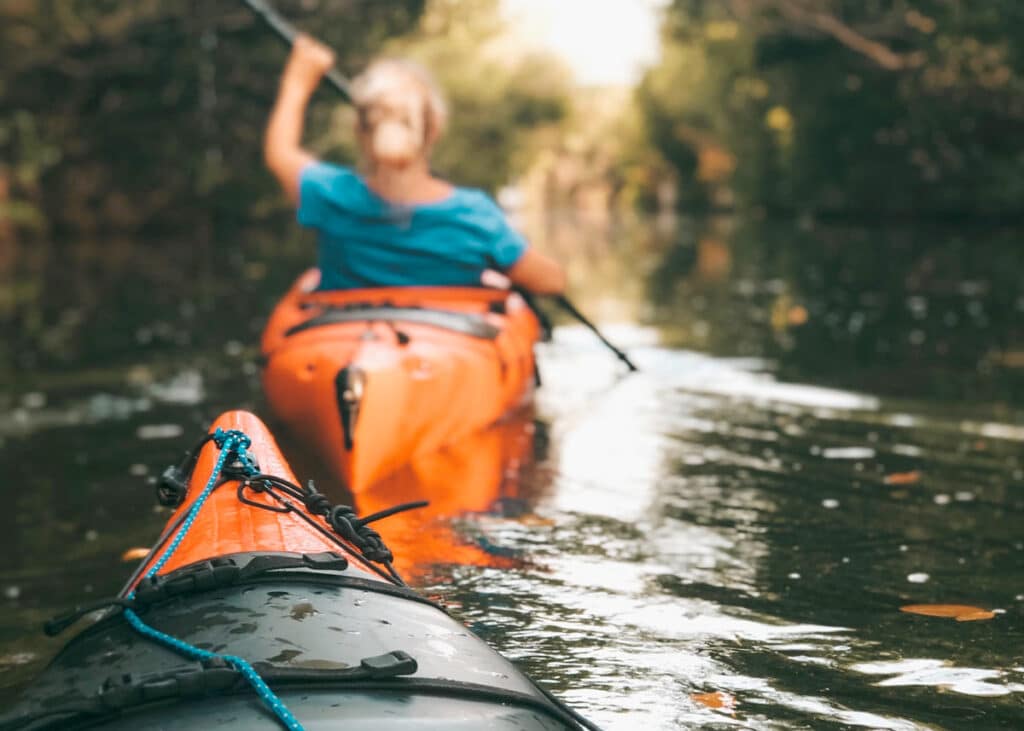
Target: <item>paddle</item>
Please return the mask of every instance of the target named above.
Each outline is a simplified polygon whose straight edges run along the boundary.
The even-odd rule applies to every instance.
[[[568,298],[563,295],[558,295],[554,297],[557,304],[595,334],[599,340],[621,360],[628,368],[632,372],[638,371],[637,367],[624,352],[619,349],[609,341],[597,327],[576,308]]]
[[[298,33],[297,29],[267,3],[262,0],[241,0],[259,17],[289,46],[293,44]],[[330,84],[342,97],[345,102],[353,104],[350,81],[336,69],[332,68],[324,76]]]
[[[264,0],[241,0],[284,41],[289,45],[293,44],[299,31]],[[562,294],[554,297],[557,304],[595,334],[602,343],[609,349],[632,371],[639,370],[623,351],[614,346],[592,322],[588,319]],[[332,69],[324,76],[347,103],[353,103],[350,81],[336,69]],[[539,313],[536,307],[531,303],[531,309]]]

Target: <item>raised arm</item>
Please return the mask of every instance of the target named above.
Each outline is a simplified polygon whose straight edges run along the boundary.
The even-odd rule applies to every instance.
[[[316,158],[301,146],[305,114],[309,100],[324,74],[333,66],[335,58],[332,50],[306,34],[296,38],[282,77],[277,98],[266,129],[264,141],[264,158],[268,167],[278,180],[287,196],[296,205],[299,199],[299,175],[304,166]]]

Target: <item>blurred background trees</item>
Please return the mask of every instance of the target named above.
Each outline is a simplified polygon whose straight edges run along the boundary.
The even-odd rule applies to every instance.
[[[47,232],[68,230],[87,235],[103,232],[218,226],[285,212],[283,200],[262,165],[260,139],[286,53],[284,46],[237,0],[193,0],[169,3],[152,0],[14,0],[0,4],[0,218],[13,230]],[[510,179],[520,152],[528,147],[529,132],[564,116],[570,79],[554,60],[501,52],[502,25],[497,0],[438,1],[410,0],[334,0],[327,2],[280,0],[279,10],[337,50],[342,71],[353,75],[380,52],[414,55],[435,69],[452,98],[453,127],[436,159],[438,169],[463,183],[493,189]],[[319,152],[343,162],[353,160],[349,114],[325,88],[311,111],[309,141]]]
[[[973,363],[981,375],[993,368],[1022,369],[1019,232],[954,226],[951,219],[1019,224],[1024,186],[1024,61],[1020,42],[1024,4],[1002,0],[663,0],[660,58],[632,87],[583,85],[565,61],[517,33],[504,0],[273,0],[284,14],[337,49],[341,70],[352,76],[378,54],[409,54],[435,70],[452,103],[452,128],[434,156],[436,170],[453,181],[497,192],[507,186],[531,240],[570,264],[574,292],[590,314],[669,322],[679,345],[742,355],[790,353],[824,372],[828,357],[844,379],[849,363],[911,363],[908,380],[917,380],[922,362]],[[0,329],[0,382],[44,365],[72,369],[87,360],[134,359],[142,348],[221,347],[200,323],[226,312],[259,332],[259,315],[313,257],[312,235],[298,233],[290,208],[261,162],[261,138],[287,48],[237,0],[3,0],[0,4]],[[308,144],[330,160],[353,161],[352,112],[325,87],[310,108]],[[607,54],[625,53],[583,18],[557,32],[588,35]],[[676,217],[675,210],[739,215]],[[772,279],[747,297],[760,274]]]
[[[452,128],[435,156],[436,169],[456,182],[494,190],[517,181],[532,202],[547,206],[758,210],[784,214],[840,215],[868,220],[888,217],[1017,215],[1024,190],[1024,147],[1017,140],[1024,118],[1024,59],[1015,35],[1024,24],[1024,6],[1012,0],[672,0],[663,7],[661,59],[633,88],[580,88],[561,60],[516,41],[498,0],[279,0],[280,10],[338,50],[342,70],[353,75],[378,53],[410,54],[432,68],[446,87],[453,107]],[[237,0],[133,0],[9,0],[0,5],[0,237],[65,230],[81,233],[232,226],[288,213],[260,158],[260,137],[286,50]],[[351,113],[324,90],[311,111],[309,142],[326,157],[352,160]],[[567,33],[587,33],[583,19]]]
[[[675,0],[665,10],[662,61],[645,76],[637,95],[653,143],[680,174],[683,201],[691,205],[723,204],[790,212],[809,211],[865,216],[1017,214],[1024,189],[1024,150],[1016,133],[1024,122],[1024,57],[1016,35],[1024,25],[1024,5],[1008,0],[980,3],[952,0]]]

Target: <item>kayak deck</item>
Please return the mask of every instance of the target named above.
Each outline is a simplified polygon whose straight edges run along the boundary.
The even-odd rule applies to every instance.
[[[533,346],[540,336],[538,321],[524,301],[514,293],[468,288],[396,288],[326,292],[309,292],[316,280],[315,270],[301,277],[273,311],[263,336],[264,388],[271,411],[303,442],[311,445],[329,467],[333,476],[357,494],[417,457],[457,441],[493,423],[531,398],[535,375]]]

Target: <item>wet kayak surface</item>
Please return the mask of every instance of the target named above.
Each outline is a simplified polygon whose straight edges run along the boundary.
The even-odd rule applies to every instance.
[[[473,630],[584,714],[608,728],[1018,728],[1024,725],[1024,673],[1019,650],[1024,632],[1024,307],[1020,231],[944,231],[684,220],[617,222],[556,221],[543,229],[544,246],[570,261],[575,299],[642,368],[631,376],[583,329],[565,320],[539,352],[544,384],[533,407],[475,441],[418,463],[366,498],[366,512],[425,493],[435,504],[379,524],[413,584],[448,603]],[[264,413],[256,358],[258,334],[275,299],[307,262],[308,242],[277,243],[254,238],[198,256],[167,245],[157,253],[68,243],[73,271],[28,253],[15,261],[20,290],[3,302],[8,368],[0,396],[0,451],[5,509],[0,517],[0,701],[5,706],[60,645],[37,630],[44,620],[70,606],[115,592],[134,565],[123,553],[150,544],[167,518],[155,506],[150,479],[185,450],[221,410],[241,407]],[[324,471],[279,433],[300,474],[318,478]]]

